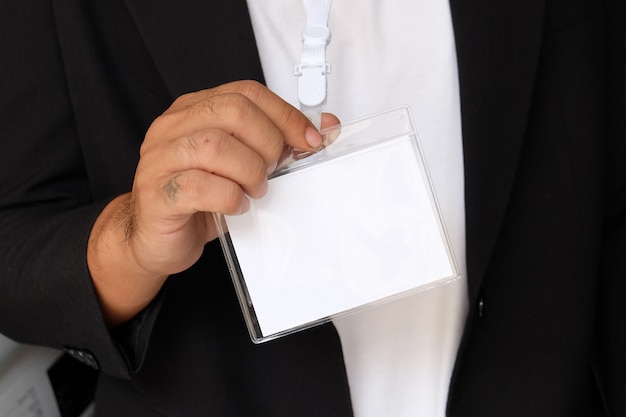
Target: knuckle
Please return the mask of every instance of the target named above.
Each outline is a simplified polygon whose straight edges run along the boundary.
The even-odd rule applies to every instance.
[[[153,146],[154,144],[160,142],[162,137],[167,137],[167,134],[179,121],[176,113],[164,113],[152,121],[146,133],[140,149],[140,153],[145,151]]]
[[[263,93],[266,88],[265,86],[258,82],[253,80],[243,80],[237,82],[239,91],[244,95],[248,97],[254,101]]]
[[[153,138],[158,136],[160,132],[165,129],[167,124],[165,120],[165,116],[161,115],[152,121],[146,133],[143,144],[149,143]]]
[[[233,152],[232,150],[234,145],[232,138],[227,134],[220,130],[213,130],[213,129],[196,136],[188,138],[188,141],[190,141],[189,148],[192,152],[194,156],[197,156],[211,163],[228,158]]]
[[[196,115],[205,116],[214,116],[218,114],[215,110],[215,97],[209,97],[208,99],[195,101],[187,106],[186,111],[190,114],[188,115],[192,117]]]
[[[254,105],[245,95],[234,93],[230,93],[222,96],[220,102],[220,109],[225,116],[230,120],[234,121],[234,123],[245,123],[249,120],[253,110]]]
[[[174,156],[174,160],[177,161],[178,169],[190,168],[195,166],[202,165],[204,161],[212,163],[225,157],[230,153],[233,145],[231,141],[226,133],[216,129],[211,129],[207,131],[198,132],[179,137],[171,142],[168,160],[172,160],[171,156]]]
[[[253,104],[245,95],[233,92],[226,92],[204,100],[198,101],[189,106],[189,111],[191,115],[199,115],[203,117],[210,117],[226,123],[245,123],[249,118],[253,109]]]

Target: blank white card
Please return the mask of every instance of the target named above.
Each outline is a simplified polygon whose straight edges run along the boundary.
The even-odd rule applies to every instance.
[[[267,196],[252,202],[249,212],[239,216],[227,216],[226,221],[234,249],[263,337],[338,315],[383,299],[431,286],[456,274],[427,181],[419,166],[410,136],[406,135],[351,154],[272,179]]]

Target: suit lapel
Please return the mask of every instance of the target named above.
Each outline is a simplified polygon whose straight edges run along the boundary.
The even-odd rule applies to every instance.
[[[246,1],[187,0],[183,3],[169,0],[124,0],[172,96],[176,97],[184,93],[214,86],[239,79],[254,79],[262,82],[263,76],[247,7]],[[208,79],[213,83],[208,85]]]
[[[515,177],[516,169],[525,131],[542,33],[543,0],[531,0],[522,2],[494,0],[450,0],[457,48],[461,99],[462,126],[464,150],[468,280],[471,303],[475,301],[479,294],[481,282],[487,270],[505,213]]]

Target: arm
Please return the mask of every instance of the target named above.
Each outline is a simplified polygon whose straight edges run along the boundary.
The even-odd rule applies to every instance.
[[[0,7],[0,52],[4,62],[0,67],[0,179],[0,331],[20,342],[45,345],[61,349],[65,346],[90,347],[97,355],[102,368],[113,374],[124,375],[126,367],[103,322],[85,259],[87,242],[91,228],[103,206],[92,199],[79,136],[75,125],[59,48],[56,42],[56,30],[50,1],[34,1],[24,5],[6,1]]]
[[[198,213],[197,198],[186,198],[187,187],[177,190],[178,204],[165,200],[152,204],[163,190],[150,181],[167,179],[166,184],[184,184],[178,174],[186,171],[197,173],[203,168],[179,169],[163,151],[171,145],[184,142],[181,138],[209,129],[225,131],[229,143],[240,142],[260,172],[272,165],[283,137],[294,146],[307,148],[305,140],[307,122],[302,115],[255,83],[241,83],[182,97],[153,126],[144,144],[135,189],[109,202],[94,202],[84,146],[90,139],[81,136],[75,122],[74,105],[68,94],[68,86],[50,2],[34,1],[25,5],[6,3],[1,6],[0,45],[4,63],[0,70],[0,90],[1,143],[0,168],[0,331],[19,341],[61,348],[65,346],[90,349],[98,359],[102,370],[113,375],[128,376],[128,367],[107,327],[124,322],[149,302],[168,274],[188,267],[200,254],[203,243],[215,237],[211,222],[194,231],[194,225],[210,216]],[[234,213],[244,203],[243,190],[254,198],[262,195],[265,179],[250,174],[250,163],[239,164],[247,175],[232,182],[224,172],[215,173],[210,166],[201,178],[215,178],[228,190],[234,190],[224,206],[206,206]],[[161,254],[170,252],[154,244],[159,238],[177,236],[165,244],[182,241],[189,235],[197,238],[191,245],[196,251],[179,250],[184,259],[173,257],[164,263]],[[174,218],[166,218],[164,229],[155,228],[152,221],[174,209]],[[187,225],[179,235],[163,233],[165,229],[173,230],[173,225]],[[215,110],[212,118],[197,112],[208,104]],[[223,100],[235,100],[240,106],[220,106]],[[267,129],[268,137],[259,136],[259,124]],[[225,112],[239,108],[250,112]],[[150,253],[158,247],[162,252]],[[201,121],[191,126],[191,120]]]

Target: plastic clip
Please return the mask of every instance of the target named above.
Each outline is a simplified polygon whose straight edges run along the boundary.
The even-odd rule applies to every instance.
[[[300,103],[301,109],[312,121],[319,129],[319,120],[321,116],[321,112],[325,106],[327,93],[327,75],[331,70],[330,64],[325,60],[325,50],[327,45],[330,41],[330,31],[327,26],[317,25],[306,27],[302,35],[302,39],[304,46],[303,50],[302,63],[295,66],[294,73],[298,78],[298,99]]]
[[[326,75],[330,73],[330,63],[324,63],[322,64],[300,64],[295,66],[294,74],[299,77],[298,82],[298,98],[301,105],[309,107],[316,107],[325,105],[327,90],[327,82]]]

